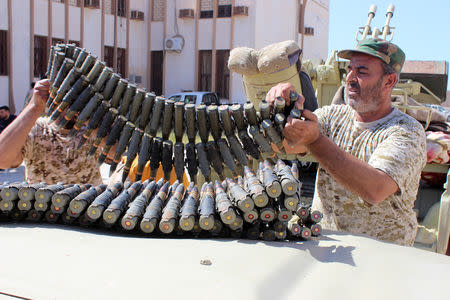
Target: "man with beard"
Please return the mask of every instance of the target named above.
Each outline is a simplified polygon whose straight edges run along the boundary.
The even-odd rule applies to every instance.
[[[4,106],[0,107],[0,134],[16,117],[16,115],[10,113],[9,107],[7,106]]]
[[[26,181],[33,183],[44,182],[48,184],[53,184],[58,182],[69,183],[90,183],[96,185],[101,184],[102,180],[99,169],[96,164],[97,158],[88,158],[88,154],[90,145],[87,143],[77,151],[78,142],[81,138],[82,131],[78,132],[73,138],[68,137],[69,128],[58,129],[53,123],[49,123],[49,118],[40,116],[44,112],[49,94],[49,81],[45,79],[37,82],[30,102],[17,117],[0,135],[0,168],[5,168],[17,167],[24,161],[26,165]]]
[[[383,240],[403,245],[412,245],[416,236],[417,222],[413,207],[419,185],[420,174],[426,162],[426,144],[424,129],[417,121],[391,106],[391,92],[398,80],[400,71],[405,59],[403,51],[397,46],[384,40],[369,38],[360,42],[356,49],[340,51],[337,56],[351,60],[346,81],[346,105],[331,105],[320,108],[313,113],[307,110],[302,111],[303,119],[289,119],[283,132],[285,137],[284,145],[287,152],[300,153],[308,152],[316,158],[319,163],[313,206],[325,214],[322,223],[324,228],[368,235]],[[280,84],[268,92],[267,100],[272,101],[277,96],[285,96],[294,88],[288,84]],[[301,108],[301,99],[296,105]]]

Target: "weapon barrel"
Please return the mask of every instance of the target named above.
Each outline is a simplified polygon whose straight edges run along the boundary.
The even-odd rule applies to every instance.
[[[374,5],[372,5],[369,10],[368,15],[368,19],[363,32],[361,40],[365,39],[370,32],[371,28],[370,24],[375,15],[377,7]]]
[[[388,34],[389,35],[391,33],[389,24],[394,12],[394,5],[390,4],[387,10],[386,15],[385,25],[383,26],[382,39],[384,39],[385,40]]]

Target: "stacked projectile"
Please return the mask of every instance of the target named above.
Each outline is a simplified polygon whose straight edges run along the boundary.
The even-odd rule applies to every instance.
[[[51,223],[61,222],[67,224],[77,223],[83,226],[100,226],[104,228],[114,228],[129,232],[140,232],[145,235],[181,235],[262,239],[270,241],[301,238],[305,239],[320,235],[322,229],[318,223],[322,216],[320,212],[312,210],[299,201],[300,182],[295,177],[295,166],[290,167],[279,161],[275,167],[265,160],[256,174],[246,166],[244,178],[239,177],[235,180],[227,178],[223,181],[205,182],[200,189],[193,182],[186,187],[176,180],[172,185],[162,179],[155,181],[120,182],[107,186],[103,184],[96,186],[88,184],[76,184],[66,185],[59,183],[54,185],[17,183],[0,186],[0,210],[3,219],[38,221],[44,220]],[[298,218],[291,218],[294,212]]]
[[[95,131],[89,155],[95,154],[104,141],[98,161],[101,165],[116,144],[114,156],[110,171],[114,172],[123,154],[126,153],[127,159],[123,175],[123,183],[127,178],[132,161],[139,155],[136,177],[131,180],[140,180],[146,163],[150,162],[151,179],[155,178],[156,172],[161,164],[165,179],[169,180],[171,169],[175,169],[178,180],[182,180],[185,168],[194,182],[199,168],[207,183],[211,180],[211,166],[223,181],[224,164],[235,176],[240,173],[237,167],[248,166],[251,159],[267,158],[272,159],[281,158],[294,159],[284,154],[275,155],[272,150],[271,143],[276,145],[283,152],[282,133],[288,115],[299,118],[301,113],[292,106],[299,97],[295,92],[290,95],[290,106],[285,105],[285,100],[278,97],[272,110],[266,101],[261,102],[258,112],[250,101],[244,105],[214,106],[186,104],[163,98],[142,89],[124,79],[87,51],[71,44],[59,44],[51,48],[48,70],[48,76],[51,86],[47,113],[51,121],[61,128],[71,121],[76,121],[70,134],[74,135],[78,130],[83,130],[83,137],[79,145],[83,145]]]

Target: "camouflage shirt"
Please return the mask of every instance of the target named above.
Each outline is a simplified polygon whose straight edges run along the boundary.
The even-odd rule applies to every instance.
[[[369,204],[337,182],[327,171],[319,166],[313,204],[313,208],[321,211],[325,214],[322,223],[324,228],[368,235],[383,240],[403,245],[412,245],[416,236],[417,220],[413,208],[419,186],[420,174],[426,162],[426,140],[423,128],[416,120],[394,108],[390,114],[379,120],[370,123],[356,122],[352,107],[345,105],[331,105],[319,109],[314,112],[318,117],[322,132],[337,144],[340,148],[372,166],[388,174],[399,186],[399,191],[376,205]]]
[[[102,180],[99,169],[96,164],[98,156],[87,158],[90,147],[90,143],[86,143],[77,151],[77,146],[83,131],[79,131],[75,136],[71,138],[67,136],[69,131],[65,129],[58,130],[53,124],[49,124],[47,118],[39,118],[34,126],[31,130],[22,149],[23,158],[26,165],[26,180],[31,183],[44,182],[48,184],[53,184],[59,182],[68,183],[89,183],[97,185],[102,183]]]

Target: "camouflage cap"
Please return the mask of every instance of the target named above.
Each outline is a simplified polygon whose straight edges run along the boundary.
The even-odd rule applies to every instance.
[[[384,62],[389,65],[399,74],[401,70],[405,59],[405,55],[403,51],[396,45],[385,40],[380,39],[376,38],[366,38],[358,43],[356,49],[350,50],[343,50],[338,52],[339,57],[347,59],[351,59],[351,56],[355,53],[362,53],[376,57],[380,59]]]

